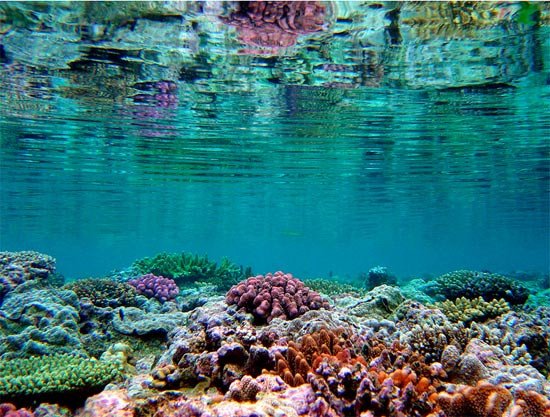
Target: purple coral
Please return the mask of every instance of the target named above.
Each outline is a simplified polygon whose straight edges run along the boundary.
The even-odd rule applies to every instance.
[[[289,274],[278,271],[273,274],[260,275],[249,278],[232,287],[226,295],[226,301],[228,305],[237,304],[238,308],[244,307],[246,311],[252,313],[259,322],[269,322],[277,317],[283,319],[292,319],[312,310],[323,308],[329,308],[329,303],[316,292],[305,286],[303,282]]]
[[[174,299],[179,292],[179,290],[174,280],[160,276],[156,276],[152,274],[147,274],[127,282],[135,288],[139,294],[144,295],[150,298],[155,298],[161,302],[165,302]]]

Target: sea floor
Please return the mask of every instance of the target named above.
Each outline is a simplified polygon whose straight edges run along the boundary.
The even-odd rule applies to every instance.
[[[131,267],[108,276],[64,283],[52,257],[35,252],[1,252],[0,257],[0,416],[156,417],[259,416],[384,416],[479,417],[484,416],[539,417],[550,416],[550,349],[550,317],[548,276],[519,279],[486,272],[454,271],[430,280],[418,279],[402,284],[383,267],[372,268],[361,282],[344,283],[335,279],[300,279],[281,271],[256,275],[226,260],[218,264],[198,255],[164,254],[136,261]]]

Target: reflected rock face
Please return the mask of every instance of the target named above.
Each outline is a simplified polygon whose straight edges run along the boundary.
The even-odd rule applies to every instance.
[[[238,3],[237,10],[231,14],[226,23],[237,26],[239,34],[239,40],[247,45],[263,47],[289,47],[296,43],[298,35],[321,31],[325,20],[325,7],[317,2],[294,2],[288,1],[274,2],[255,1]]]

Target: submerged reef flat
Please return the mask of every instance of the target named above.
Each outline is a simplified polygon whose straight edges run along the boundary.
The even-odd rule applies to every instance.
[[[296,417],[301,416],[418,417],[550,417],[550,308],[544,286],[529,286],[512,277],[475,271],[453,271],[429,281],[411,280],[401,289],[398,277],[388,276],[381,267],[360,287],[329,278],[300,279],[287,272],[278,271],[234,279],[245,271],[226,259],[219,265],[195,255],[159,255],[134,262],[128,269],[105,276],[64,283],[52,257],[35,252],[0,252],[0,283],[0,417],[171,417]],[[219,284],[231,277],[232,287]]]

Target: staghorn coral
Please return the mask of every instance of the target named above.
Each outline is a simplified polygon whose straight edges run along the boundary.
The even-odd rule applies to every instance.
[[[86,299],[90,300],[95,306],[100,307],[136,306],[139,305],[136,289],[129,284],[116,282],[107,279],[87,278],[66,284],[64,288],[75,292],[81,300]]]
[[[221,290],[226,290],[239,281],[252,274],[251,269],[242,267],[232,263],[229,259],[223,258],[219,265],[215,262],[209,260],[207,256],[203,256],[195,255],[184,252],[180,254],[162,253],[156,255],[152,258],[147,257],[136,261],[132,264],[132,269],[140,274],[152,274],[172,279],[181,285],[188,285],[197,282],[207,282],[217,286]]]
[[[427,291],[429,295],[439,294],[450,300],[454,300],[461,297],[469,299],[474,299],[480,297],[487,301],[503,299],[512,305],[519,305],[525,303],[529,295],[528,289],[512,279],[496,274],[465,270],[458,270],[443,275],[437,278],[432,286],[428,287]]]
[[[328,309],[330,305],[318,293],[309,289],[299,280],[290,274],[278,271],[273,274],[259,275],[248,279],[232,287],[226,295],[226,301],[229,306],[235,304],[240,308],[244,308],[247,312],[252,313],[257,321],[270,323],[274,318],[293,319],[311,310],[323,308]]]
[[[502,315],[510,311],[510,306],[504,299],[494,299],[489,302],[485,301],[481,296],[474,299],[469,299],[461,297],[454,300],[448,300],[441,302],[437,302],[431,307],[440,309],[450,320],[457,323],[461,322],[466,325],[473,321],[482,322]]]
[[[147,296],[149,298],[155,298],[161,302],[165,302],[174,299],[179,292],[179,290],[174,280],[160,276],[156,276],[152,274],[146,274],[135,279],[128,281],[128,284],[134,287],[139,294]]]

